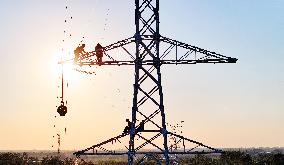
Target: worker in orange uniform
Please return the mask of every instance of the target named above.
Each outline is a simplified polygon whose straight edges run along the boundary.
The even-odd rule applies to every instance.
[[[74,57],[74,62],[77,63],[79,58],[80,58],[80,54],[81,56],[86,53],[84,49],[85,48],[85,44],[81,44],[83,45],[77,47],[74,51],[75,59]]]

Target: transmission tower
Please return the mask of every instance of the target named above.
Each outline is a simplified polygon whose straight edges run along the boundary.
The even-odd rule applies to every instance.
[[[185,64],[212,63],[236,63],[237,59],[229,57],[172,39],[160,35],[159,24],[159,0],[135,0],[135,20],[136,30],[134,36],[117,42],[104,47],[100,50],[109,60],[100,61],[96,60],[97,50],[85,53],[75,64],[82,67],[87,66],[100,65],[98,66],[113,65],[119,66],[128,65],[133,65],[135,68],[135,75],[133,99],[133,103],[131,111],[132,117],[128,124],[128,129],[119,135],[80,151],[75,152],[74,155],[78,156],[83,155],[128,155],[128,165],[141,164],[146,157],[151,157],[159,162],[163,161],[166,165],[171,164],[170,154],[198,154],[221,153],[221,150],[213,148],[202,143],[169,131],[166,126],[166,118],[164,104],[161,71],[161,66],[167,64],[172,64],[176,65]],[[129,151],[113,151],[103,147],[117,141],[121,144],[121,139],[129,137],[129,145],[124,147]],[[181,150],[169,151],[168,144],[168,140],[169,136],[173,136],[177,138],[177,142],[183,146]],[[109,53],[117,49],[122,49],[128,56],[115,57]],[[150,145],[154,148],[151,151],[143,150],[146,145]],[[144,155],[141,159],[135,160],[138,154]],[[130,49],[134,50],[134,53],[130,53]],[[131,47],[128,50],[127,46]]]

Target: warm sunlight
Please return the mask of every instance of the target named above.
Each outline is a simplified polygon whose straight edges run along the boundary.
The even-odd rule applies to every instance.
[[[73,64],[72,55],[70,55],[66,53],[57,53],[54,57],[54,58],[51,65],[52,66],[53,74],[56,74],[56,76],[61,76],[62,72],[62,65],[63,67],[64,79],[66,80],[70,80],[72,81],[77,79],[78,78],[75,69],[74,71],[75,67]],[[61,61],[64,61],[64,65],[60,64]]]
[[[236,1],[220,0],[181,0],[177,1],[167,0],[56,0],[1,0],[0,11],[1,28],[0,33],[0,73],[1,77],[0,94],[0,164],[72,164],[76,163],[81,164],[166,164],[284,164],[284,73],[284,18],[284,0],[256,1],[240,0]]]
[[[63,65],[64,80],[65,78],[65,80],[76,81],[78,78],[78,74],[76,74],[75,67],[72,62],[68,63],[70,62],[66,63]]]

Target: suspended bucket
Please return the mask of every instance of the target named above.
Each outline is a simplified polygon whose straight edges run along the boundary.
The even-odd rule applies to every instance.
[[[63,101],[61,101],[61,105],[57,108],[57,112],[61,115],[59,116],[65,116],[65,115],[67,112],[67,107],[65,106]]]

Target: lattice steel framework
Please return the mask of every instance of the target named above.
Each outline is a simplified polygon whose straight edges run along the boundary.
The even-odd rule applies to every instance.
[[[159,26],[159,0],[135,0],[135,19],[136,31],[134,36],[102,48],[103,54],[110,59],[99,62],[95,59],[96,51],[89,52],[83,55],[76,64],[82,66],[87,66],[98,65],[102,66],[109,65],[134,65],[135,69],[135,76],[133,100],[132,113],[132,118],[129,123],[130,129],[122,134],[98,144],[92,146],[88,148],[74,153],[75,156],[86,155],[119,155],[128,154],[128,164],[131,165],[135,163],[139,164],[143,162],[145,157],[150,156],[155,157],[156,154],[161,155],[160,161],[164,161],[166,165],[171,164],[170,154],[197,154],[220,153],[223,151],[208,146],[201,143],[171,132],[167,130],[163,96],[163,92],[161,80],[161,66],[167,64],[176,64],[219,63],[236,63],[237,59],[225,56],[165,37],[160,35]],[[129,145],[125,147],[129,152],[107,150],[104,146],[117,141],[122,144],[121,139],[129,136]],[[169,151],[168,144],[168,136],[173,136],[178,139],[177,142],[182,146],[179,150]],[[125,57],[117,57],[117,59],[109,54],[112,50],[121,48],[129,56]],[[135,45],[135,51],[133,54],[125,47],[132,44]],[[150,152],[146,150],[142,150],[145,146],[150,144],[154,149]],[[146,155],[137,161],[134,159],[137,154],[144,154]],[[163,44],[164,51],[162,51],[160,44]],[[197,151],[198,146],[203,148]],[[177,52],[181,50],[182,54]]]

